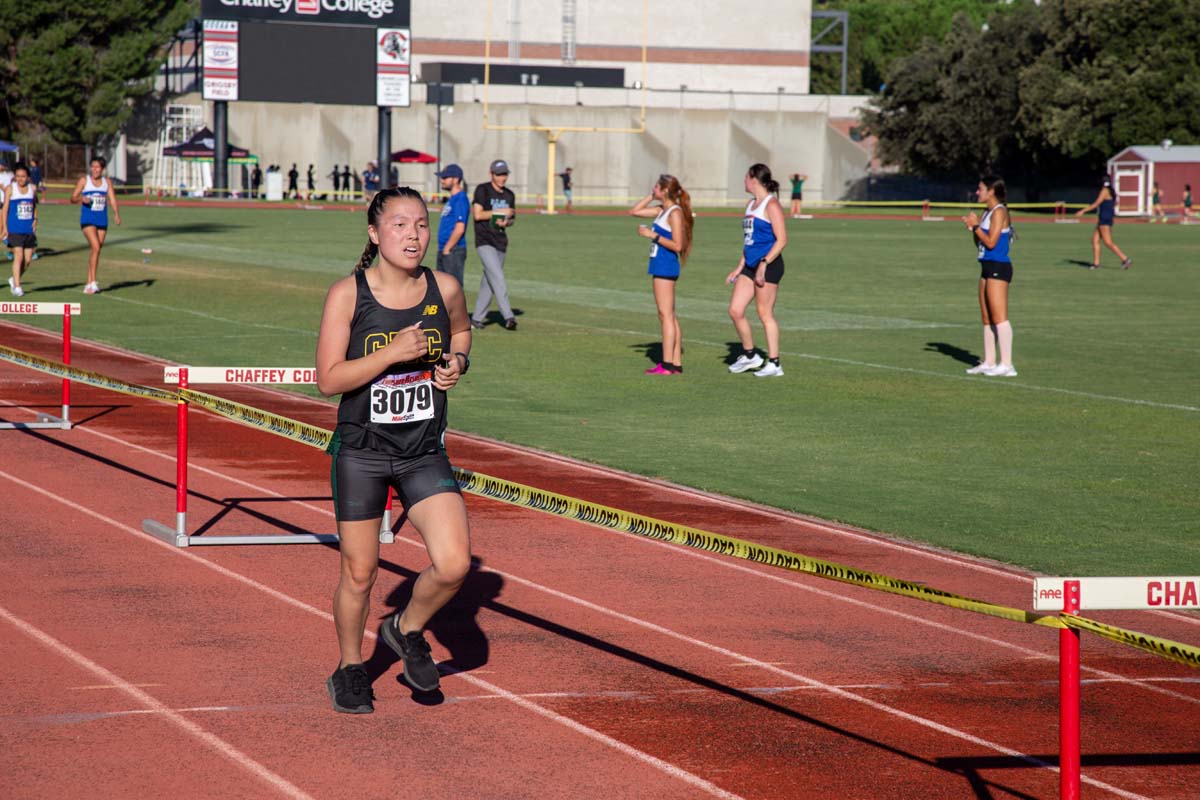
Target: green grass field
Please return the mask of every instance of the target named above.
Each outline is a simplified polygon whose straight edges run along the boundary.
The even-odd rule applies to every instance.
[[[1057,574],[1200,574],[1200,325],[1200,227],[1118,225],[1116,239],[1135,259],[1126,273],[1107,252],[1100,271],[1088,271],[1090,225],[1025,224],[1015,247],[1016,277],[1010,300],[1018,379],[971,378],[963,373],[981,351],[973,246],[960,225],[822,218],[791,224],[779,309],[785,378],[765,380],[725,371],[736,338],[726,314],[726,275],[739,257],[740,221],[730,217],[697,219],[695,252],[678,286],[686,375],[667,379],[642,376],[660,336],[646,271],[646,245],[629,217],[524,216],[514,230],[506,273],[521,325],[516,333],[492,325],[475,336],[472,373],[451,395],[451,427]],[[87,300],[75,335],[197,365],[310,365],[325,289],[354,264],[365,240],[365,213],[126,207],[104,251],[99,282],[114,289]],[[40,243],[59,252],[36,261],[25,281],[29,300],[80,300],[87,255],[73,207],[47,206],[41,209]],[[481,269],[473,255],[468,260],[467,296],[473,300]]]

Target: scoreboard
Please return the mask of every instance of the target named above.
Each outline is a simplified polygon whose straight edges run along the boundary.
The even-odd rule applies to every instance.
[[[235,100],[393,106],[409,106],[411,38],[411,0],[201,0],[204,23],[204,98],[208,100]]]

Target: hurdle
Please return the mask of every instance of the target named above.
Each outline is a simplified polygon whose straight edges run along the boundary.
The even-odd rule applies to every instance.
[[[182,392],[177,404],[176,500],[175,524],[173,528],[154,519],[143,519],[143,531],[178,547],[206,545],[298,544],[331,543],[339,541],[338,535],[317,533],[285,534],[189,535],[187,527],[188,446],[189,402]],[[194,384],[288,385],[317,383],[313,367],[271,367],[267,368],[166,366],[164,370],[164,383],[178,385],[181,391],[188,389],[195,375]],[[392,543],[392,491],[389,492],[379,534],[380,543]],[[276,418],[284,422],[293,421]]]
[[[0,314],[13,315],[62,315],[62,364],[70,365],[71,345],[71,318],[81,314],[81,305],[77,303],[59,303],[4,301],[0,303]],[[70,400],[70,380],[63,377],[61,393],[61,417],[39,411],[34,422],[0,422],[0,429],[56,429],[69,430],[72,426],[69,418]]]
[[[941,216],[931,216],[931,202],[928,200],[924,200],[922,207],[922,214],[921,221],[926,222],[939,222],[944,221],[945,218]]]
[[[1063,201],[1056,201],[1054,205],[1054,223],[1059,224],[1078,224],[1081,220],[1069,213],[1067,209],[1067,204]]]
[[[1036,577],[1034,584],[1034,610],[1059,611],[1076,622],[1085,622],[1076,616],[1082,610],[1155,610],[1178,609],[1197,610],[1200,606],[1200,577],[1098,577],[1084,578]],[[1080,796],[1081,770],[1080,663],[1079,631],[1072,626],[1059,630],[1060,654],[1059,660],[1060,688],[1060,796],[1063,800],[1078,800]]]

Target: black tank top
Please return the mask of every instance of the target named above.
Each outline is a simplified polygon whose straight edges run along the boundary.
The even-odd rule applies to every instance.
[[[414,361],[393,364],[365,385],[342,395],[339,406],[337,431],[344,447],[369,450],[400,457],[412,457],[441,450],[446,426],[446,393],[432,386],[433,370],[450,343],[450,321],[434,275],[428,268],[421,268],[427,287],[423,300],[416,306],[401,310],[386,308],[377,302],[367,283],[365,271],[356,272],[356,300],[346,358],[350,360],[363,357],[386,345],[398,331],[419,322],[428,340],[428,354]]]

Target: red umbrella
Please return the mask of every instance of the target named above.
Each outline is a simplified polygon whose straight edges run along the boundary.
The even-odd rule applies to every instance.
[[[437,163],[436,156],[415,150],[411,149],[404,149],[391,153],[390,160],[397,163]]]

